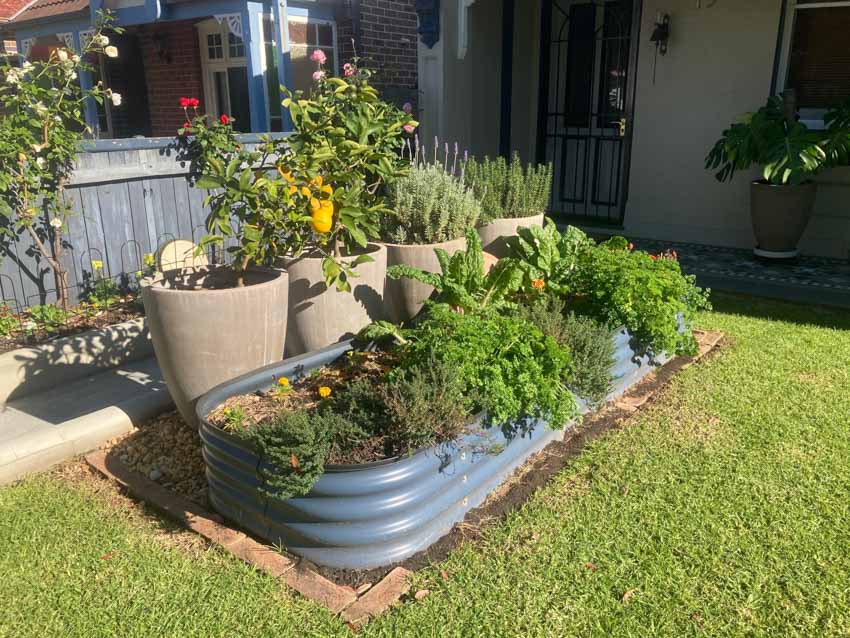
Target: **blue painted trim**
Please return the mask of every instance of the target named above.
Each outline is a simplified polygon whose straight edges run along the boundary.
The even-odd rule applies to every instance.
[[[270,127],[268,120],[267,98],[265,86],[265,79],[262,64],[262,35],[260,23],[260,17],[264,12],[263,4],[259,2],[246,2],[246,10],[242,12],[242,20],[243,38],[246,49],[250,116],[251,120],[251,132],[267,131]]]
[[[97,122],[97,106],[94,99],[86,99],[84,106],[84,112],[86,124],[93,130],[96,130]],[[80,74],[80,85],[83,90],[91,89],[93,84],[93,78],[91,73],[86,71]],[[82,51],[82,47],[79,29],[73,32],[74,47],[78,51]]]
[[[54,35],[57,33],[72,32],[76,34],[80,31],[90,29],[90,22],[87,16],[82,17],[78,16],[70,20],[66,15],[64,20],[48,20],[31,23],[30,25],[21,27],[16,26],[15,31],[15,35],[19,48],[22,39],[33,38],[49,35]]]
[[[366,569],[392,564],[425,549],[445,534],[472,509],[483,502],[518,466],[563,435],[542,421],[532,422],[524,433],[506,440],[501,428],[471,428],[469,433],[457,440],[401,458],[353,466],[326,466],[324,473],[305,497],[286,499],[269,498],[261,489],[264,473],[274,472],[248,443],[208,423],[205,418],[229,397],[269,388],[280,376],[297,377],[336,360],[352,347],[350,340],[264,367],[213,389],[198,401],[197,413],[211,504],[223,515],[262,538],[317,563],[335,568]],[[630,334],[622,328],[612,336],[615,346],[615,362],[608,400],[616,398],[667,358],[652,362],[632,349]]]
[[[283,0],[279,2],[272,2],[272,10],[275,27],[275,48],[277,56],[276,64],[278,75],[278,81],[281,87],[289,85],[289,78],[291,74],[290,63],[291,59],[289,49],[287,18],[290,10],[288,2]],[[293,129],[292,122],[288,109],[281,106],[282,128],[285,132]]]

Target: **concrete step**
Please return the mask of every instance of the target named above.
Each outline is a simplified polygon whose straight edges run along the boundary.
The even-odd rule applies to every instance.
[[[46,469],[55,464],[96,448],[109,439],[127,432],[133,427],[170,408],[172,403],[154,357],[147,357],[53,385],[8,401],[0,414],[0,485],[14,481],[30,473]]]

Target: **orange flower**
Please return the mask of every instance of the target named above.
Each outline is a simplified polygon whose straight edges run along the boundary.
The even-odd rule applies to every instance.
[[[331,388],[327,386],[320,386],[318,389],[318,393],[321,398],[328,398],[331,394]]]
[[[545,286],[545,281],[542,279],[534,279],[531,283],[532,287],[537,290],[542,290]]]

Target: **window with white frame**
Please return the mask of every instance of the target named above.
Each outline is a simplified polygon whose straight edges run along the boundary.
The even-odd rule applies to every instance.
[[[338,74],[338,55],[336,25],[333,21],[310,18],[303,16],[290,15],[287,19],[288,35],[290,51],[290,63],[289,88],[293,90],[299,90],[309,91],[313,83],[312,75],[316,70],[317,66],[310,57],[316,49],[321,49],[327,57],[326,70],[332,74]]]
[[[237,23],[229,16],[207,19],[197,25],[202,65],[204,93],[206,112],[216,118],[224,114],[234,119],[234,129],[243,132],[250,132],[250,114],[246,49],[243,38],[233,31],[241,26],[241,17]]]
[[[780,60],[778,83],[779,91],[790,88],[795,90],[802,120],[811,126],[822,125],[823,115],[829,108],[837,106],[850,99],[850,19],[850,0],[829,1],[817,0],[789,0],[786,26]]]

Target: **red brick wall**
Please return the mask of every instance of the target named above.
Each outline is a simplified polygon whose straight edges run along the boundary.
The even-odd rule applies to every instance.
[[[417,54],[418,23],[414,0],[360,0],[360,40],[358,54],[376,72],[375,83],[383,91],[386,98],[400,104],[406,101],[416,103],[418,83]],[[351,39],[353,35],[352,25],[348,20],[338,24],[338,39],[342,62],[352,57]]]
[[[193,21],[179,21],[139,26],[136,31],[144,61],[152,136],[174,136],[185,120],[179,104],[180,97],[196,97],[201,100],[201,110],[203,111],[203,92],[201,64],[197,33]],[[169,57],[164,60],[157,54],[153,34],[163,35]]]

